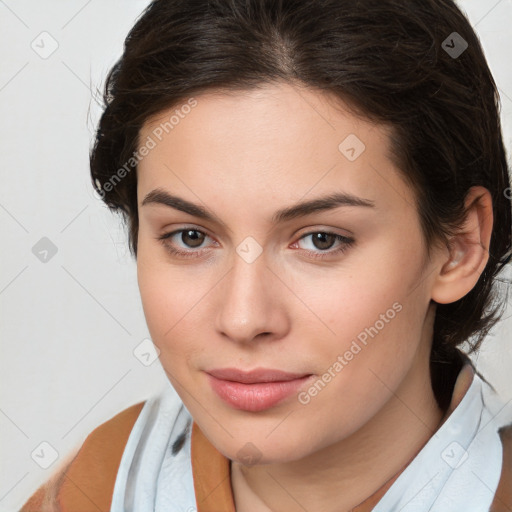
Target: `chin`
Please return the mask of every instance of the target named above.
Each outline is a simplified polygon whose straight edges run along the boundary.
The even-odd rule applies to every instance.
[[[287,435],[275,435],[274,439],[270,439],[274,434],[266,438],[267,434],[260,431],[259,435],[243,435],[226,438],[226,437],[218,442],[216,438],[212,438],[212,442],[219,452],[229,459],[240,464],[247,466],[292,462],[307,456],[310,453],[316,449],[312,446],[306,446],[303,439],[295,438],[291,438]]]

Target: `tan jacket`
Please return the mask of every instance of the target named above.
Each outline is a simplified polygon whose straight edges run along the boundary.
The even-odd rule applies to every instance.
[[[123,451],[133,426],[144,404],[139,403],[126,409],[95,429],[86,439],[77,454],[58,471],[52,479],[38,489],[22,508],[20,512],[109,512],[114,486]],[[191,454],[195,493],[198,506],[197,512],[235,512],[230,480],[229,460],[216,450],[202,433],[194,422],[192,427]],[[489,512],[512,512],[512,425],[500,430],[500,435],[503,445],[503,465],[501,477],[492,505]],[[394,479],[355,509],[352,512],[368,512],[373,508],[394,481]]]

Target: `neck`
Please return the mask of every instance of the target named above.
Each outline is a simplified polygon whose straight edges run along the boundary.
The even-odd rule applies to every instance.
[[[354,434],[322,450],[296,461],[246,467],[234,461],[231,462],[231,478],[235,504],[237,512],[268,512],[285,509],[290,512],[309,511],[336,512],[353,510],[359,512],[370,511],[387,490],[433,435],[442,422],[444,414],[436,402],[431,385],[429,363],[430,343],[421,343],[413,365],[399,387],[377,414]]]

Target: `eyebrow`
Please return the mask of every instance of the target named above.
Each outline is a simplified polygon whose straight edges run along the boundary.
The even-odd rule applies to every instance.
[[[346,193],[340,192],[317,198],[281,209],[275,212],[272,218],[272,224],[278,224],[293,219],[306,216],[315,212],[331,210],[343,206],[356,206],[374,208],[375,204],[372,200],[365,199]],[[177,196],[172,195],[163,189],[157,188],[148,193],[143,200],[141,205],[155,204],[164,205],[178,210],[199,218],[225,226],[225,223],[214,214],[200,205],[195,204]]]

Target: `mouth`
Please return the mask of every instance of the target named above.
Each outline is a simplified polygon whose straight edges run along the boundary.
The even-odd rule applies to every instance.
[[[299,373],[292,373],[274,369],[259,368],[249,371],[245,371],[234,368],[226,368],[222,369],[218,369],[210,370],[206,372],[216,378],[222,380],[249,384],[273,382],[284,382],[298,379],[311,374]]]
[[[260,368],[247,372],[233,368],[210,370],[206,372],[209,383],[213,390],[223,401],[236,409],[254,412],[265,410],[271,408],[297,392],[314,375],[301,373],[291,373],[280,370]]]

